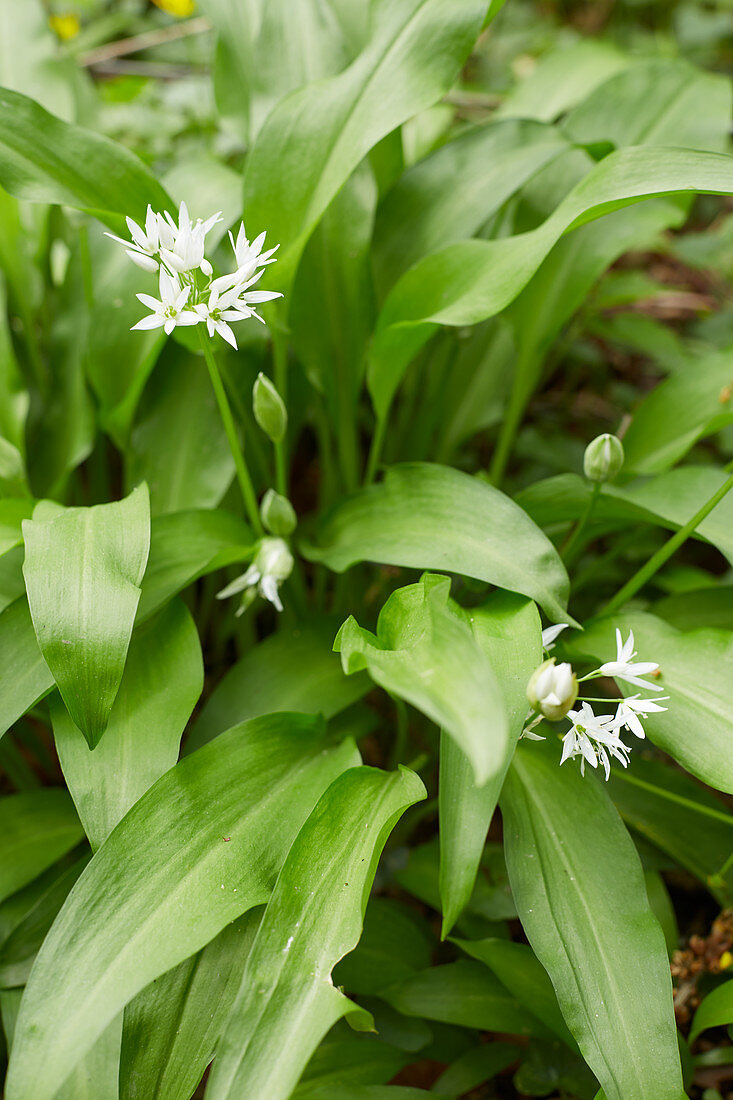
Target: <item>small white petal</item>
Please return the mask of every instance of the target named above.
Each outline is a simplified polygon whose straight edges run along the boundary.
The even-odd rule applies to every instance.
[[[216,331],[237,351],[237,344],[235,336],[229,325],[223,321],[219,321],[216,325]]]
[[[161,315],[155,314],[144,318],[133,326],[131,330],[147,330],[162,327],[166,319]]]
[[[151,257],[127,248],[126,252],[128,256],[137,266],[146,271],[156,273],[159,266],[158,261]]]

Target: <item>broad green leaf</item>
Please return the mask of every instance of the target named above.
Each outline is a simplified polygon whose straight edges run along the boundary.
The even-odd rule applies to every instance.
[[[700,627],[709,627],[728,630],[733,630],[733,585],[721,585],[717,579],[710,577],[712,583],[701,588],[695,588],[672,594],[654,603],[652,610],[654,614],[668,622],[673,626],[683,631],[693,630]]]
[[[201,0],[200,9],[209,17],[218,36],[215,82],[218,104],[223,114],[233,116],[241,122],[243,132],[253,139],[272,109],[290,93],[310,82],[338,72],[351,60],[338,14],[332,4],[311,0],[229,0]]]
[[[732,109],[730,82],[719,74],[702,72],[683,59],[656,58],[636,62],[611,76],[568,114],[561,128],[572,141],[591,146],[610,141],[616,148],[626,145],[674,145],[678,148],[728,151],[727,123]]]
[[[143,582],[137,621],[144,621],[200,576],[232,563],[245,560],[251,556],[254,541],[250,528],[239,517],[220,510],[193,510],[156,517],[151,526],[150,555]]]
[[[577,184],[547,220],[530,232],[497,241],[465,241],[445,248],[421,260],[394,287],[383,307],[371,352],[368,376],[369,387],[378,417],[383,418],[410,360],[440,324],[458,326],[475,324],[501,311],[516,297],[563,234],[612,211],[649,197],[695,191],[727,194],[733,190],[733,163],[728,155],[663,148],[629,147],[608,155]]]
[[[703,502],[713,496],[728,477],[725,472],[712,466],[683,466],[657,475],[651,478],[635,480],[624,487],[605,485],[598,500],[591,528],[596,525],[606,529],[616,526],[622,527],[643,521],[673,529],[681,528],[695,515]],[[583,478],[573,474],[564,474],[538,482],[517,494],[517,502],[541,527],[577,519],[589,498],[591,487]],[[726,496],[697,527],[692,537],[709,541],[733,563],[733,500]]]
[[[22,531],[22,521],[31,517],[34,505],[32,501],[10,498],[0,499],[0,556],[14,547],[21,544],[23,540]]]
[[[641,612],[619,612],[611,619],[598,621],[569,642],[573,652],[599,660],[612,660],[615,650],[615,628],[620,629],[625,639],[633,629],[635,646],[641,659],[659,662],[660,674],[655,683],[663,688],[666,711],[649,715],[643,724],[649,738],[675,758],[688,770],[711,786],[733,794],[733,761],[729,752],[730,734],[730,707],[727,687],[733,674],[733,634],[727,631],[705,629],[683,633],[654,615]]]
[[[663,878],[659,872],[651,870],[645,870],[644,875],[650,907],[663,930],[668,953],[671,958],[679,947],[680,941],[680,935],[673,904]]]
[[[505,711],[508,718],[508,735],[504,755],[497,773],[483,786],[476,785],[469,762],[460,747],[441,737],[439,791],[441,860],[440,867],[440,890],[443,915],[442,936],[446,936],[470,899],[489,827],[513,752],[528,713],[526,688],[529,678],[542,659],[540,620],[536,607],[532,602],[509,593],[496,593],[482,606],[472,609],[469,615],[474,636],[485,654],[501,689],[504,703],[499,712],[487,713],[489,722],[503,721]]]
[[[266,901],[291,842],[316,801],[335,776],[358,761],[358,753],[349,741],[331,750],[324,748],[322,726],[314,719],[288,713],[242,724],[172,768],[136,803],[92,859],[46,938],[27,987],[6,1088],[8,1100],[51,1100],[57,1088],[122,1008],[154,979],[199,950],[235,918]]]
[[[360,471],[356,434],[348,429],[357,420],[356,408],[363,381],[367,343],[373,327],[374,299],[369,253],[377,194],[372,174],[365,163],[347,182],[330,205],[306,246],[293,288],[290,317],[293,344],[311,383],[322,393],[333,422],[337,427],[336,437],[342,477],[347,488],[354,488],[359,482]]]
[[[77,1066],[66,1082],[54,1095],[54,1100],[118,1100],[119,1094],[118,1082],[121,1027],[121,1019],[117,1018],[103,1033],[86,1056]],[[0,990],[0,1006],[2,1010],[3,1025],[8,1039],[8,1047],[12,1046],[23,989]]]
[[[369,902],[365,915],[363,932],[357,947],[338,964],[334,972],[335,985],[346,989],[348,993],[368,996],[377,994],[387,987],[417,971],[429,967],[435,942],[427,924],[421,920],[416,912],[393,899],[374,897]]]
[[[0,713],[0,730],[3,734],[54,687],[54,680],[39,648],[32,622],[26,597],[22,596],[13,602],[0,613],[0,636],[4,658],[0,666],[0,697],[2,701]]]
[[[186,742],[186,751],[192,751],[234,725],[251,718],[282,711],[294,711],[331,718],[362,697],[371,687],[366,675],[345,676],[333,651],[333,640],[337,627],[337,622],[314,620],[290,630],[280,630],[252,647],[225,675],[209,696]]]
[[[535,1035],[546,1036],[550,1034],[534,1015],[526,1010],[482,964],[472,961],[461,960],[442,966],[432,967],[415,975],[381,994],[389,1003],[404,1014],[485,1031],[494,1031],[519,1035]]]
[[[511,90],[497,110],[495,118],[535,119],[550,122],[590,95],[594,89],[616,73],[626,70],[631,60],[609,41],[588,38],[564,48],[555,49],[541,59],[528,75]]]
[[[153,1100],[190,1100],[215,1052],[216,1045],[239,988],[243,971],[261,916],[261,909],[254,909],[227,926],[202,950],[163,975],[134,998],[125,1010],[120,1063],[120,1088],[122,1096]]]
[[[557,1036],[572,1049],[578,1049],[562,1016],[552,984],[546,972],[528,946],[508,940],[488,938],[474,941],[461,939],[453,940],[465,953],[488,966],[511,994]]]
[[[657,386],[634,411],[629,430],[624,434],[625,469],[642,474],[658,473],[671,467],[688,452],[696,441],[719,430],[733,420],[733,396],[730,389],[733,378],[733,349],[729,349],[697,362],[688,369],[677,373]]]
[[[83,837],[83,831],[68,792],[59,788],[46,788],[7,796],[0,799],[0,902],[25,886],[73,848]]]
[[[144,219],[146,206],[150,202],[157,211],[171,205],[168,196],[149,171],[132,152],[100,135],[60,120],[25,95],[3,88],[0,92],[0,184],[14,196],[32,202],[63,204],[97,213],[109,221],[109,214],[129,215],[137,220]],[[120,218],[111,218],[115,226],[120,225]]]
[[[427,254],[454,242],[474,236],[507,199],[541,168],[567,149],[567,143],[553,127],[527,121],[509,120],[472,127],[463,131],[405,172],[380,205],[375,228],[375,266],[380,288],[384,293],[414,263]],[[461,179],[461,199],[457,203],[454,187],[456,178]]]
[[[381,1085],[390,1080],[413,1058],[407,1053],[397,1049],[375,1033],[355,1032],[343,1023],[339,1023],[331,1030],[312,1056],[292,1094],[293,1100],[316,1100],[326,1089],[332,1094],[339,1088],[343,1094],[351,1095],[351,1090],[362,1086]]]
[[[266,229],[282,245],[278,267],[278,286],[284,289],[290,284],[306,241],[330,202],[369,150],[406,120],[439,99],[450,87],[479,34],[487,8],[486,0],[378,0],[372,6],[372,30],[369,42],[353,63],[338,75],[301,89],[276,106],[267,119],[248,158],[245,179],[245,208],[253,233]]]
[[[520,1048],[499,1041],[479,1045],[471,1048],[447,1067],[435,1082],[431,1091],[451,1096],[461,1096],[476,1088],[492,1078],[518,1059]]]
[[[730,905],[733,900],[733,877],[729,867],[725,876],[721,876],[733,848],[733,818],[723,802],[679,769],[636,755],[631,769],[626,770],[614,769],[610,781],[610,794],[625,821],[635,831],[697,877],[719,901],[721,905]]]
[[[635,848],[602,785],[590,777],[582,779],[576,769],[558,767],[558,749],[549,743],[519,746],[501,798],[508,869],[523,928],[536,955],[549,974],[567,1024],[609,1100],[682,1100],[683,1093],[672,1002],[672,988],[663,934],[649,908],[644,880]]]
[[[37,952],[67,896],[89,859],[87,854],[72,863],[65,860],[50,868],[23,889],[9,898],[0,910],[0,919],[9,926],[8,935],[4,934],[0,951],[0,987],[22,986],[26,983]]]
[[[370,1017],[334,987],[329,977],[334,964],[358,943],[365,906],[383,846],[400,816],[410,805],[426,796],[420,777],[404,768],[393,774],[369,768],[357,768],[344,773],[327,789],[298,835],[283,866],[245,966],[241,987],[218,1048],[205,1094],[212,1100],[242,1096],[245,1091],[274,1100],[287,1100],[314,1048],[333,1024],[344,1015],[353,1016],[359,1029],[369,1030]]]
[[[389,468],[383,481],[346,498],[326,516],[315,543],[304,546],[303,555],[340,573],[360,560],[425,569],[441,569],[475,578],[534,598],[553,620],[567,619],[566,605],[568,589],[568,577],[556,551],[547,538],[509,498],[485,482],[454,469],[426,463],[411,463]]]
[[[472,633],[469,615],[450,599],[450,578],[426,573],[419,583],[399,589],[391,595],[380,612],[376,636],[360,627],[352,616],[344,623],[334,643],[346,673],[366,669],[372,679],[387,691],[408,701],[445,729],[463,751],[478,785],[482,785],[504,767],[508,744],[508,725],[504,700],[498,680],[487,657]]]
[[[203,665],[197,631],[190,613],[181,601],[175,601],[134,632],[119,690],[111,710],[108,727],[101,742],[92,751],[59,700],[52,702],[51,709],[56,746],[63,772],[93,850],[97,850],[115,826],[147,789],[177,762],[182,732],[203,688]]]
[[[46,352],[48,363],[48,389],[42,409],[34,403],[31,407],[27,428],[27,446],[29,479],[36,496],[64,497],[69,475],[92,452],[96,431],[94,409],[84,374],[82,352],[86,332],[94,322],[84,295],[78,291],[84,280],[84,275],[81,243],[78,239],[73,245],[63,284],[58,293],[57,306],[50,324]],[[28,323],[38,324],[35,318]]]
[[[234,466],[209,378],[202,357],[194,355],[175,345],[170,345],[163,354],[144,393],[127,450],[126,483],[130,488],[144,480],[150,489],[152,516],[218,505],[234,476]]]
[[[690,1044],[705,1029],[733,1024],[733,981],[728,980],[707,994],[695,1014],[689,1036]]]
[[[44,519],[38,518],[22,523],[26,549],[24,571],[31,615],[40,648],[72,718],[93,749],[104,732],[122,676],[148,554],[150,539],[149,500],[146,486],[142,486],[123,501],[89,508],[72,508]]]

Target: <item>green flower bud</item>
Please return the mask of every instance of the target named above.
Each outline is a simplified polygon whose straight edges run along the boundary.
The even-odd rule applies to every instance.
[[[269,489],[263,497],[260,508],[260,512],[263,524],[272,535],[283,537],[290,536],[297,526],[297,518],[294,508],[287,498],[279,494],[273,489]]]
[[[284,438],[287,427],[287,411],[284,403],[272,381],[260,371],[253,388],[253,411],[257,423],[273,442],[278,443]]]
[[[624,451],[622,443],[616,436],[607,433],[598,436],[587,446],[584,456],[584,472],[587,479],[596,482],[605,482],[613,479],[620,471],[624,462]]]
[[[557,664],[554,657],[547,660],[535,670],[527,686],[527,697],[533,709],[538,711],[547,718],[553,721],[559,720],[565,716],[575,703],[578,693],[578,682],[570,663]]]

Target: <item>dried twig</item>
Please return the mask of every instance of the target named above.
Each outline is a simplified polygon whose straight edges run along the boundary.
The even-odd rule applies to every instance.
[[[187,37],[208,32],[212,29],[210,22],[204,16],[184,22],[110,43],[79,55],[78,60],[79,64],[85,67],[97,66],[112,59],[139,52]]]

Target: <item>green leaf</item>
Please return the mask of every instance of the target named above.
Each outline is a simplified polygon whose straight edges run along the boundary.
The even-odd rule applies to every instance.
[[[334,1091],[340,1087],[342,1096],[356,1087],[382,1084],[392,1079],[411,1059],[409,1054],[390,1045],[375,1033],[355,1032],[344,1024],[337,1024],[318,1047],[307,1065],[293,1094],[293,1100],[317,1100],[324,1090]]]
[[[72,508],[43,519],[38,509],[35,514],[38,518],[22,523],[26,549],[24,572],[31,615],[40,648],[72,718],[93,749],[104,732],[122,676],[148,554],[150,538],[149,501],[147,488],[143,485],[123,501],[89,508]]]
[[[487,965],[511,994],[569,1047],[578,1050],[562,1016],[550,978],[529,947],[523,944],[496,938],[488,938],[479,940],[452,939],[468,955]]]
[[[546,1036],[550,1034],[534,1015],[528,1012],[483,965],[472,961],[460,960],[454,963],[426,969],[381,994],[393,1007],[404,1014],[474,1029],[522,1035],[535,1035]]]
[[[333,975],[335,984],[346,989],[349,993],[364,996],[374,995],[413,973],[429,967],[435,942],[428,926],[413,910],[393,899],[372,897],[366,910],[363,932],[357,947],[338,964]]]
[[[725,878],[720,874],[727,862],[733,847],[733,817],[722,802],[681,771],[660,762],[636,757],[629,771],[614,769],[610,781],[610,792],[615,805],[629,826],[698,878],[723,905],[730,905],[733,900],[733,875],[729,870]]]
[[[693,1042],[701,1032],[708,1028],[733,1024],[733,981],[726,981],[706,995],[695,1014],[689,1036],[689,1043]]]
[[[471,1048],[455,1060],[436,1080],[431,1091],[451,1096],[461,1096],[476,1088],[492,1078],[518,1059],[520,1048],[499,1041],[479,1045]]]
[[[125,482],[130,488],[144,480],[150,488],[152,516],[218,505],[234,477],[234,466],[210,382],[201,356],[192,354],[170,341],[155,370],[143,396],[126,452]]]
[[[498,108],[495,117],[508,118],[534,119],[550,122],[584,99],[617,72],[625,72],[631,60],[611,42],[595,38],[587,38],[573,44],[553,49],[539,59],[528,75],[512,89]]]
[[[526,688],[529,678],[542,659],[540,619],[536,607],[532,602],[509,593],[496,593],[483,605],[470,611],[471,628],[492,669],[501,689],[503,704],[499,712],[488,712],[486,717],[492,725],[508,716],[508,735],[504,755],[497,773],[483,786],[477,786],[468,760],[460,748],[443,737],[441,741],[439,791],[441,860],[440,865],[440,891],[443,914],[442,937],[447,935],[470,899],[489,827],[513,752],[524,725],[528,711]]]
[[[186,751],[192,751],[234,725],[248,719],[282,711],[294,711],[314,715],[321,714],[328,720],[361,698],[371,687],[365,674],[346,677],[332,648],[337,623],[312,619],[308,623],[289,630],[283,629],[252,646],[240,660],[231,667],[209,696],[186,742]]]
[[[683,633],[657,617],[644,612],[619,612],[612,619],[600,620],[568,643],[573,652],[604,661],[612,660],[615,650],[615,628],[620,629],[624,637],[633,629],[635,647],[643,659],[659,662],[661,672],[655,683],[663,688],[666,711],[648,715],[643,724],[649,738],[675,758],[688,770],[712,786],[728,793],[733,793],[733,763],[730,752],[730,704],[728,686],[733,675],[733,633],[707,629]]]
[[[354,1016],[359,1029],[369,1030],[370,1017],[334,987],[329,977],[334,964],[356,945],[360,936],[364,909],[381,851],[394,825],[408,807],[426,795],[418,775],[403,768],[395,774],[368,768],[357,768],[344,773],[327,789],[298,835],[280,873],[247,962],[240,991],[221,1040],[206,1091],[210,1100],[242,1096],[245,1091],[274,1100],[287,1100],[314,1048],[333,1024],[344,1015]]]
[[[358,626],[352,615],[339,632],[333,647],[340,652],[345,673],[367,669],[372,679],[387,691],[408,701],[445,729],[465,753],[477,784],[482,785],[500,770],[507,754],[508,734],[506,710],[498,681],[486,656],[473,635],[468,616],[450,598],[450,579],[442,576],[426,574],[419,583],[398,590],[392,594],[380,612],[376,636]]]
[[[53,678],[41,654],[30,615],[27,599],[23,596],[12,603],[0,613],[0,636],[4,657],[0,669],[0,697],[2,704],[0,715],[0,731],[4,733],[55,686]]]
[[[728,151],[727,129],[732,107],[730,82],[719,74],[702,72],[685,60],[678,58],[655,58],[639,61],[612,75],[568,114],[561,128],[573,142],[591,146],[610,141],[616,148],[626,145],[673,145],[677,148]]]
[[[0,918],[5,926],[0,951],[0,987],[22,986],[26,984],[37,952],[72,887],[90,858],[87,854],[70,864],[66,859],[51,867],[22,890],[12,895],[0,909]]]
[[[0,184],[13,195],[26,201],[66,205],[98,213],[117,228],[120,218],[108,219],[108,214],[129,215],[138,220],[144,219],[146,206],[150,202],[157,211],[172,206],[169,197],[141,161],[130,151],[100,135],[62,121],[25,96],[3,87],[0,91]]]
[[[92,751],[58,699],[51,707],[55,741],[63,773],[93,850],[97,850],[124,815],[155,781],[176,764],[182,733],[203,687],[203,668],[200,643],[193,619],[183,603],[175,600],[157,617],[134,631],[120,688],[112,708],[105,736]]]
[[[484,482],[454,469],[426,463],[411,463],[389,468],[383,481],[346,498],[325,517],[316,543],[303,546],[303,554],[311,560],[322,562],[338,573],[363,560],[422,569],[441,569],[481,580],[534,598],[553,620],[567,619],[568,578],[563,564],[549,540],[506,495]]]
[[[393,288],[380,315],[370,357],[368,384],[378,417],[383,420],[409,361],[439,325],[461,326],[475,324],[500,312],[519,294],[557,241],[565,233],[610,212],[654,196],[695,191],[727,194],[733,190],[733,165],[726,155],[664,148],[630,147],[608,155],[578,183],[544,223],[527,233],[496,241],[466,241],[444,248],[416,264]]]
[[[577,770],[559,767],[557,748],[549,743],[518,747],[501,799],[505,831],[505,845],[512,890],[523,926],[535,954],[550,975],[563,1015],[588,1065],[596,1075],[609,1100],[682,1100],[683,1094],[672,1002],[672,988],[663,933],[649,908],[644,880],[635,848],[602,785],[589,777],[583,781]]]
[[[169,971],[141,992],[125,1009],[120,1065],[120,1092],[123,1097],[139,1097],[148,1100],[190,1100],[215,1052],[217,1042],[239,989],[243,971],[262,913],[258,907],[228,925],[201,951]]]
[[[400,276],[425,255],[454,242],[474,236],[513,194],[534,174],[568,148],[566,140],[552,127],[529,121],[509,120],[475,126],[463,131],[405,172],[380,205],[375,227],[374,258],[379,287],[383,291],[389,289]],[[453,184],[458,177],[461,181],[461,200],[457,203]]]
[[[197,510],[173,513],[158,517],[152,522],[149,559],[143,582],[137,621],[144,621],[200,576],[232,563],[245,560],[251,556],[254,542],[251,530],[239,517],[220,510]]]
[[[67,792],[59,788],[47,788],[6,796],[0,799],[0,902],[24,887],[74,847],[83,837],[83,831],[72,802]]]
[[[252,232],[267,230],[274,242],[281,242],[277,285],[285,290],[290,284],[307,239],[330,202],[372,147],[406,120],[436,102],[449,89],[478,36],[487,8],[486,0],[378,0],[372,7],[372,34],[364,50],[347,69],[333,77],[301,89],[276,106],[267,119],[248,158],[245,180],[245,207]]]
[[[629,429],[624,436],[625,469],[642,474],[655,474],[667,469],[681,459],[699,439],[719,430],[733,420],[733,404],[729,390],[733,377],[733,348],[697,361],[695,369],[678,373],[654,388],[635,410]]]
[[[326,751],[321,727],[315,719],[290,714],[254,720],[234,729],[173,767],[136,803],[92,859],[46,938],[26,989],[6,1087],[7,1100],[51,1100],[57,1088],[120,1010],[147,984],[204,946],[231,921],[267,899],[287,850],[314,803],[335,776],[359,760],[350,742]]]

